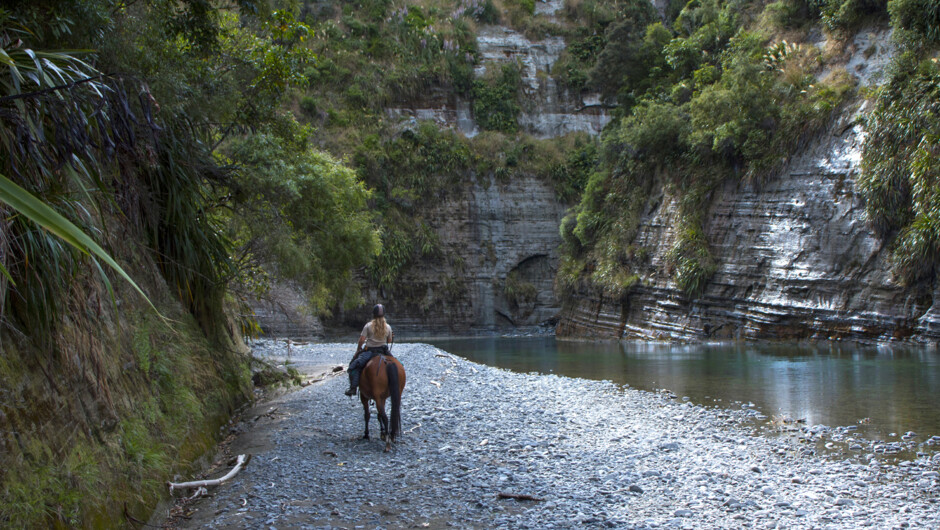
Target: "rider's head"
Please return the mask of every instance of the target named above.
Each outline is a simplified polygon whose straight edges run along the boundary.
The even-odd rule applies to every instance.
[[[377,304],[372,308],[372,313],[374,318],[384,317],[385,315],[384,306],[381,304]]]

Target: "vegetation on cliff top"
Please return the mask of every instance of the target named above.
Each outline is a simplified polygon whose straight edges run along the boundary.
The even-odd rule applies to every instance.
[[[679,202],[673,246],[663,267],[690,297],[700,294],[715,267],[702,224],[711,196],[718,185],[729,178],[760,179],[771,176],[802,143],[824,126],[854,88],[854,81],[843,69],[831,68],[826,78],[818,78],[826,60],[815,45],[787,42],[781,36],[800,33],[822,15],[818,7],[795,0],[784,0],[769,4],[731,0],[696,0],[685,5],[666,24],[652,20],[643,27],[636,24],[642,17],[610,22],[586,79],[617,102],[622,119],[604,133],[604,166],[590,178],[580,203],[561,226],[565,252],[558,285],[569,291],[593,288],[614,299],[626,294],[648,267],[646,250],[633,246],[637,228],[655,189],[663,188],[667,199]]]

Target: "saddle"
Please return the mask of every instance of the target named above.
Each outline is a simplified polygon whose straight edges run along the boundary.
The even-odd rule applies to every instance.
[[[369,360],[366,366],[371,363],[376,359],[379,359],[377,360],[375,373],[377,377],[380,371],[387,361],[386,362],[386,357],[394,357],[388,349],[389,348],[385,347],[383,352],[379,355]],[[367,367],[363,367],[364,370]]]

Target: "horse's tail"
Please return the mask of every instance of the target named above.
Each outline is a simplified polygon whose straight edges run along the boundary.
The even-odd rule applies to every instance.
[[[391,402],[391,413],[389,429],[389,435],[392,440],[396,439],[400,430],[401,402],[401,389],[398,370],[398,363],[394,362],[386,362],[386,368],[387,378]]]

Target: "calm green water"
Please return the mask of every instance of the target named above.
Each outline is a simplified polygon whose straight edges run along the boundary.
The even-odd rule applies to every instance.
[[[882,347],[827,343],[731,343],[682,345],[636,342],[589,342],[557,340],[553,337],[514,338],[489,337],[466,339],[427,340],[438,347],[476,362],[521,372],[551,373],[582,378],[608,380],[646,390],[668,389],[699,404],[740,407],[736,402],[753,403],[763,414],[805,419],[807,425],[823,424],[833,426],[859,425],[859,432],[868,438],[885,439],[892,433],[916,432],[921,442],[932,435],[940,435],[940,354],[936,350],[910,347]]]

